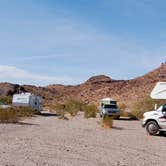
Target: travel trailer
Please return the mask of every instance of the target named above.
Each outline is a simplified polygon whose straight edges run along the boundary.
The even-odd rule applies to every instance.
[[[28,106],[33,108],[39,111],[43,110],[42,109],[42,102],[41,97],[34,95],[30,93],[20,93],[22,94],[17,94],[13,95],[12,104],[14,106],[26,106],[24,107]]]
[[[146,128],[147,132],[151,135],[155,135],[159,133],[159,132],[166,131],[166,104],[162,104],[157,110],[157,105],[153,111],[151,111],[144,113],[142,122],[142,126]],[[158,82],[152,91],[150,96],[151,96],[152,99],[162,99],[166,100],[166,82]]]
[[[113,118],[119,119],[120,115],[120,110],[119,110],[117,105],[117,101],[113,100],[115,99],[109,98],[103,98],[105,99],[101,99],[100,102],[100,116],[103,117],[106,115],[113,116],[115,117]]]

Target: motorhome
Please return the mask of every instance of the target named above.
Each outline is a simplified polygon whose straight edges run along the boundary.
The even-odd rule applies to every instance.
[[[30,93],[23,93],[19,94],[15,94],[13,95],[12,104],[14,106],[26,106],[24,107],[28,106],[33,108],[39,111],[43,110],[42,109],[42,101],[40,96],[37,96]]]
[[[103,98],[105,99],[101,99],[100,102],[100,116],[103,117],[107,115],[112,116],[114,116],[114,118],[119,119],[120,115],[120,110],[119,110],[117,105],[117,101],[111,98]]]
[[[160,105],[158,109],[156,105],[155,107],[156,108],[152,111],[145,112],[143,115],[142,126],[146,128],[147,132],[151,135],[155,135],[159,133],[159,132],[166,131],[166,104]],[[152,91],[150,96],[151,96],[152,99],[159,99],[166,100],[166,82],[158,82]]]

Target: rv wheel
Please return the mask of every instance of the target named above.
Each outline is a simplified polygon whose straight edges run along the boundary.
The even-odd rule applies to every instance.
[[[159,129],[158,125],[155,121],[151,121],[147,123],[146,128],[147,132],[151,135],[157,135],[159,133]]]

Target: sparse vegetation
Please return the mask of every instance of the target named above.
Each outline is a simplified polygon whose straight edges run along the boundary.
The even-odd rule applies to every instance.
[[[77,115],[78,112],[83,110],[84,106],[84,104],[77,100],[73,99],[69,99],[65,104],[65,111],[69,113],[73,116]]]
[[[0,109],[0,123],[14,123],[18,122],[19,118],[16,111],[11,109]]]
[[[14,107],[10,108],[17,112],[18,117],[31,117],[38,113],[38,111],[31,107]]]
[[[57,103],[54,105],[47,106],[52,110],[52,111],[57,113],[60,117],[60,119],[65,119],[66,115],[69,114],[72,116],[76,116],[79,111],[84,112],[84,117],[87,118],[96,117],[98,110],[96,106],[94,105],[87,105],[77,100],[73,99],[70,99],[68,100],[64,103],[63,104]]]
[[[4,104],[7,105],[12,103],[12,97],[8,96],[0,96],[0,104]]]
[[[131,117],[132,115],[134,119],[135,116],[135,118],[140,119],[142,118],[143,114],[144,113],[148,111],[150,111],[154,109],[154,105],[157,104],[158,106],[164,103],[164,100],[154,100],[152,99],[148,96],[138,101],[134,104],[132,109],[134,110],[131,112]]]
[[[113,124],[113,118],[114,117],[110,116],[107,115],[103,117],[102,122],[102,126],[105,127],[112,128]]]
[[[86,105],[81,102],[75,99],[69,99],[64,103],[62,104],[58,103],[48,106],[50,110],[51,109],[52,112],[56,112],[60,117],[60,119],[66,119],[66,115],[69,114],[72,116],[78,115],[76,114],[80,111],[84,111],[83,110],[85,106]]]
[[[1,107],[0,112],[0,123],[14,123],[18,122],[21,118],[26,117],[30,117],[34,115],[36,112],[37,114],[37,111],[30,107],[10,107],[12,108],[2,109]]]
[[[122,117],[127,117],[131,119],[138,119],[136,117],[129,112],[128,113],[126,104],[122,103],[120,105],[119,103],[120,115]]]
[[[84,117],[87,118],[95,118],[97,114],[98,110],[96,106],[94,105],[86,105],[88,106],[84,106]]]

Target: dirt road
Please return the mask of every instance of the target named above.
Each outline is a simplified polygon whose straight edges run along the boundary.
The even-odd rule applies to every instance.
[[[146,132],[141,126],[139,121],[134,121],[118,120],[114,122],[114,129],[103,129],[99,123],[100,119],[99,118],[91,119],[84,119],[80,113],[79,115],[67,121],[63,120],[59,120],[56,116],[38,116],[26,120],[21,124],[0,124],[0,166],[37,166],[35,165],[44,166],[116,166],[138,166],[142,165],[151,166],[164,166],[166,162],[165,159],[165,153],[166,137],[162,136],[147,136]]]

